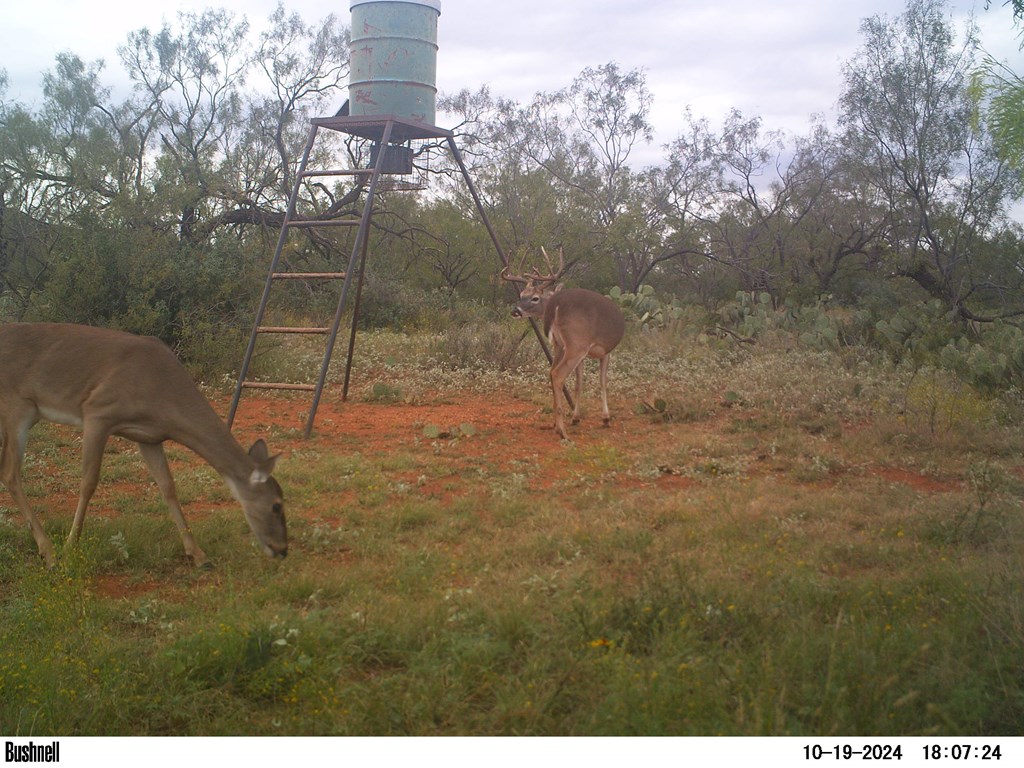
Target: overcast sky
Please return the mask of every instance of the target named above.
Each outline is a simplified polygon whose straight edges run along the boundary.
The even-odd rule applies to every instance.
[[[734,106],[748,116],[762,116],[766,128],[805,134],[812,114],[822,113],[831,120],[841,87],[840,67],[861,46],[860,21],[877,13],[894,17],[905,10],[903,0],[584,0],[443,0],[439,22],[438,87],[445,94],[489,84],[492,94],[527,101],[537,92],[563,88],[585,67],[617,62],[623,70],[643,68],[654,99],[652,121],[656,130],[655,144],[644,153],[657,163],[661,146],[676,137],[686,107],[716,123]],[[55,54],[69,50],[88,62],[105,60],[104,82],[113,86],[123,76],[116,50],[130,31],[145,27],[157,31],[164,21],[174,22],[178,11],[221,7],[247,17],[254,28],[262,29],[277,0],[183,0],[155,3],[121,0],[87,4],[79,0],[28,0],[6,4],[0,16],[0,66],[9,76],[8,98],[37,105],[42,74],[53,67]],[[960,20],[974,10],[985,48],[1019,72],[1024,71],[1024,55],[1018,50],[1010,10],[994,0],[992,10],[984,11],[984,0],[952,0],[947,7]],[[349,0],[288,0],[284,6],[311,24],[333,13],[347,24],[350,18]]]

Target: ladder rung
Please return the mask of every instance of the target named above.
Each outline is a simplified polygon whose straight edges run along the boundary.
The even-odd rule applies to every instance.
[[[316,385],[308,384],[277,383],[250,381],[243,381],[241,386],[245,388],[262,389],[288,390],[311,391],[315,391]]]
[[[303,334],[329,334],[330,328],[310,327],[291,327],[269,326],[261,326],[256,329],[257,333]]]
[[[343,279],[347,276],[345,272],[280,272],[271,274],[272,279],[289,279],[293,280],[304,279]]]
[[[361,223],[359,219],[338,219],[334,220],[307,220],[291,221],[285,222],[284,226],[290,227],[305,228],[330,227],[348,227],[357,226]]]

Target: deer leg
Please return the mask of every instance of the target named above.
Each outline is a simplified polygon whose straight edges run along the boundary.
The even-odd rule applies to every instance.
[[[574,406],[572,420],[572,424],[577,425],[580,421],[581,401],[583,380],[582,379],[584,361],[581,361],[574,371],[575,375],[575,391]]]
[[[11,423],[5,421],[0,429],[3,437],[3,444],[0,450],[0,478],[7,487],[26,520],[42,557],[48,567],[53,568],[56,564],[56,556],[54,548],[39,519],[33,511],[23,490],[21,472],[24,452],[27,441],[27,433],[36,419],[27,412],[24,417],[16,423],[15,428],[11,428]]]
[[[86,421],[83,428],[82,443],[82,476],[79,499],[72,525],[65,546],[69,548],[75,545],[80,536],[89,502],[98,484],[104,449],[107,441],[108,431]]]
[[[607,354],[600,358],[599,367],[600,388],[602,401],[602,409],[603,423],[605,427],[610,426],[610,412],[608,407],[607,394],[607,377],[610,355]]]
[[[209,567],[210,563],[206,555],[196,542],[184,517],[176,492],[175,484],[161,443],[154,444],[138,443],[138,446],[150,472],[158,486],[181,537],[186,553],[197,567]]]
[[[564,439],[565,435],[562,413],[564,406],[562,392],[562,382],[556,383],[556,373],[565,357],[564,349],[557,338],[553,335],[548,338],[552,345],[552,366],[550,370],[550,374],[553,390],[553,411],[555,415],[555,428],[559,433]]]
[[[555,417],[555,430],[563,439],[567,439],[564,422],[564,406],[562,400],[562,388],[567,377],[573,371],[581,364],[586,355],[586,350],[572,357],[565,351],[553,366],[551,370],[551,379],[554,395]],[[577,405],[579,399],[577,396]]]

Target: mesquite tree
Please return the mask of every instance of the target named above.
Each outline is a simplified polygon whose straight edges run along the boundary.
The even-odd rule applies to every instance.
[[[841,123],[847,132],[845,139],[869,161],[871,189],[892,212],[885,242],[889,268],[896,275],[909,278],[964,319],[983,320],[1024,315],[1024,278],[1018,264],[1003,262],[1004,254],[985,247],[986,239],[996,234],[1005,221],[1007,201],[1020,195],[1020,178],[996,151],[983,122],[979,120],[969,88],[976,44],[975,31],[969,26],[958,36],[945,16],[943,0],[909,0],[905,13],[894,19],[874,16],[862,22],[863,46],[845,68]]]

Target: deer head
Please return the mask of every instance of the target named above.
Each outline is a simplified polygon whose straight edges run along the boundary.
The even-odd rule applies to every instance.
[[[511,313],[515,317],[528,317],[538,319],[543,318],[547,299],[563,287],[557,283],[565,273],[564,253],[559,247],[559,264],[556,269],[543,246],[541,250],[548,269],[548,274],[542,274],[535,266],[531,272],[514,275],[510,274],[507,266],[501,271],[501,277],[506,280],[525,285],[520,290],[519,300]]]

